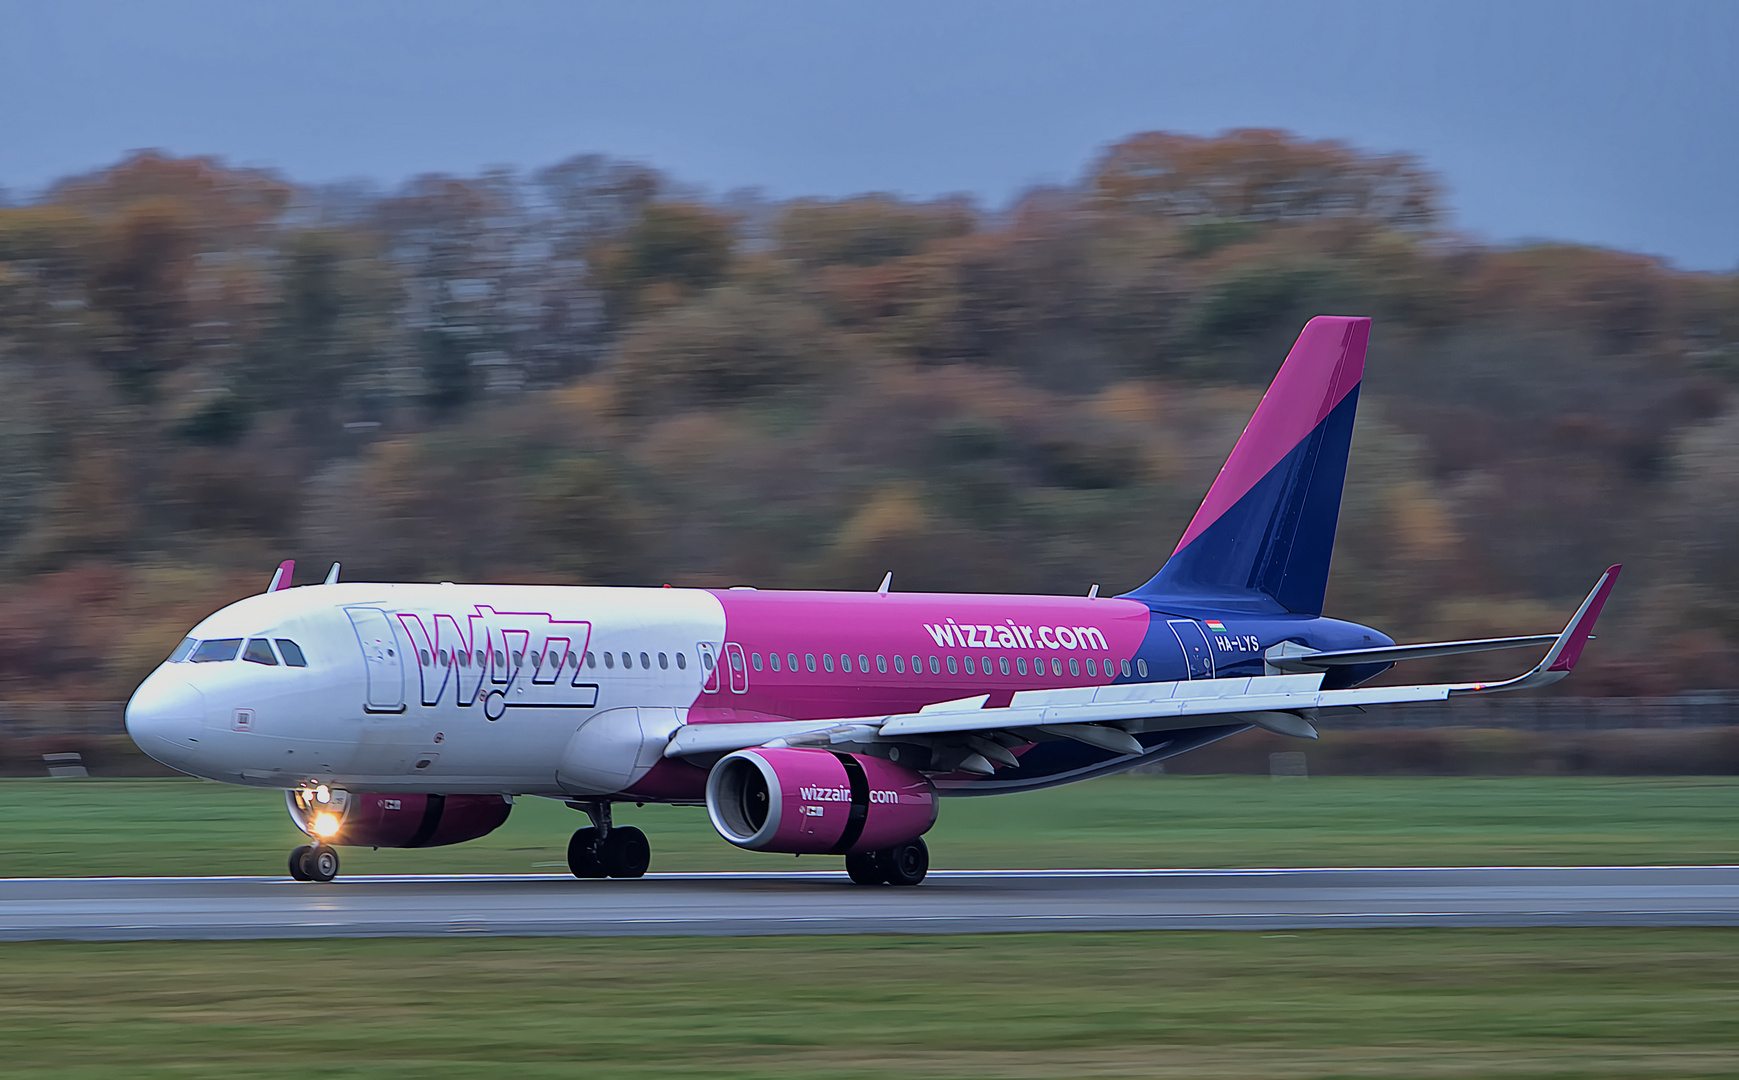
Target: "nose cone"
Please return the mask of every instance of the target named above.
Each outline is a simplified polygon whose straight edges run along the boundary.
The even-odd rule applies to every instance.
[[[174,769],[193,773],[192,764],[199,751],[199,741],[203,733],[205,702],[202,693],[178,674],[159,669],[141,685],[126,706],[126,724],[129,734],[142,751]]]

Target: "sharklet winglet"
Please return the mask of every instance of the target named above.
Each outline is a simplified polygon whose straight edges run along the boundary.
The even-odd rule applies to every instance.
[[[1568,675],[1578,661],[1604,605],[1622,568],[1622,564],[1615,564],[1606,570],[1546,654],[1534,668],[1520,676],[1502,682],[1465,684],[1450,687],[1449,694],[1486,693],[1530,688],[1549,685]]]

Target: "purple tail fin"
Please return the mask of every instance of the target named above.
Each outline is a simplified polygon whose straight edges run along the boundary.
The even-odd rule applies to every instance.
[[[1323,604],[1370,325],[1369,318],[1320,316],[1307,323],[1169,560],[1154,578],[1127,596],[1164,608],[1168,600],[1179,606],[1319,615]]]

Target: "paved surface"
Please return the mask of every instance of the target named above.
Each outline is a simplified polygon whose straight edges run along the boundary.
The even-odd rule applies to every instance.
[[[0,940],[51,939],[95,940],[433,935],[738,935],[809,933],[930,933],[1194,928],[1267,930],[1379,926],[1739,926],[1739,867],[1582,868],[1539,868],[1018,871],[939,871],[915,889],[855,887],[841,873],[659,874],[637,881],[579,880],[559,875],[355,876],[324,885],[273,878],[174,878],[0,879]]]

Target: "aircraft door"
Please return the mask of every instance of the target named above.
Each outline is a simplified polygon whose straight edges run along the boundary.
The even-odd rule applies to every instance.
[[[1193,620],[1168,620],[1168,625],[1180,644],[1191,680],[1212,678],[1215,672],[1208,639],[1200,624]]]
[[[399,642],[388,618],[381,610],[370,608],[346,608],[346,612],[351,621],[364,657],[367,674],[366,710],[372,712],[400,712],[404,711],[402,659]]]
[[[731,642],[725,645],[729,671],[729,675],[732,693],[744,694],[748,688],[748,674],[744,651],[739,643]]]
[[[714,643],[700,642],[697,646],[697,651],[705,676],[703,687],[703,693],[717,693],[720,688],[720,677]]]

